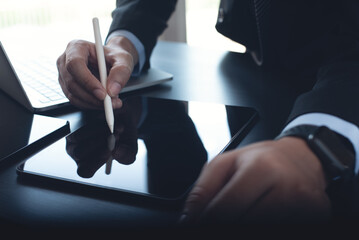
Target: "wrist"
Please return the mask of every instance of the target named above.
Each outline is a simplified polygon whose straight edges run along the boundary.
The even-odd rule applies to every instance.
[[[355,193],[355,179],[354,175],[355,163],[355,153],[350,143],[342,136],[324,126],[303,125],[299,125],[285,131],[278,136],[277,139],[286,139],[290,137],[297,138],[305,142],[310,150],[316,155],[322,165],[323,171],[326,177],[326,192],[331,201],[334,215],[341,215],[350,214],[354,206],[352,201]]]
[[[291,136],[299,138],[305,141],[308,146],[321,162],[328,178],[329,178],[330,182],[336,185],[340,183],[345,184],[352,181],[355,164],[355,158],[354,151],[350,143],[340,135],[332,131],[328,128],[324,126],[303,125],[299,125],[281,133],[277,138],[278,139]]]
[[[350,142],[349,142],[342,136],[324,126],[303,125],[299,125],[282,132],[276,139],[295,137],[305,142],[310,150],[315,154],[321,163],[326,179],[326,191],[333,206],[333,211],[335,215],[340,214],[340,215],[350,213],[353,208],[352,202],[353,194],[355,194],[355,179],[354,175],[355,163],[355,154]]]
[[[131,54],[135,66],[138,63],[139,57],[138,53],[135,47],[131,41],[125,37],[123,36],[114,36],[110,38],[107,43],[106,46],[112,48],[119,48],[119,47]]]

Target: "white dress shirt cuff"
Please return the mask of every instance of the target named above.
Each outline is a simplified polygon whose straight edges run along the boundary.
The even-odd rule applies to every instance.
[[[355,167],[355,173],[358,173],[359,165],[359,128],[355,125],[351,123],[332,115],[327,114],[323,113],[309,113],[300,116],[291,121],[284,129],[284,131],[298,125],[308,124],[312,125],[321,126],[325,126],[347,138],[352,144],[355,151],[356,160]]]
[[[132,74],[132,76],[139,76],[143,68],[146,58],[145,50],[144,46],[138,38],[132,33],[126,30],[116,30],[109,35],[106,41],[107,43],[112,37],[117,36],[121,36],[125,37],[129,40],[130,40],[136,49],[138,54],[138,62],[134,68]]]

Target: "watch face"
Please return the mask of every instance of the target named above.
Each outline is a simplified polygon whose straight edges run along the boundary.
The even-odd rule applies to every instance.
[[[349,178],[353,175],[354,171],[354,167],[355,159],[354,154],[350,151],[348,147],[345,143],[341,136],[340,136],[326,127],[318,127],[313,133],[308,136],[308,144],[312,150],[317,156],[321,162],[323,166],[325,172],[330,181],[339,181],[345,180]]]

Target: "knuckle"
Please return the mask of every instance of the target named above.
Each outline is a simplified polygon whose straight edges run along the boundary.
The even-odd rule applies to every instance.
[[[230,159],[224,158],[223,157],[223,156],[218,155],[220,156],[218,156],[214,158],[209,162],[203,166],[202,171],[209,171],[215,169],[221,169],[225,168],[225,167],[228,163]]]
[[[76,103],[76,99],[72,93],[71,92],[67,92],[67,97],[72,104]]]
[[[69,48],[70,47],[80,45],[85,45],[89,43],[89,42],[86,41],[81,39],[76,39],[72,40],[69,42],[67,47]]]
[[[65,82],[65,86],[67,90],[69,93],[73,93],[74,92],[73,88],[74,89],[73,85],[71,81],[67,82]]]
[[[129,52],[122,50],[118,51],[108,51],[107,56],[108,60],[113,66],[120,65],[120,66],[122,65],[126,66],[131,69],[130,70],[134,67],[132,67],[134,64],[134,59],[132,55]]]
[[[79,83],[87,90],[85,91],[90,91],[94,88],[94,84],[95,82],[90,78],[82,78],[81,81],[83,82]],[[100,85],[101,87],[101,84]]]
[[[266,154],[262,154],[258,156],[251,161],[251,169],[259,175],[266,176],[268,180],[271,180],[273,184],[274,183],[281,182],[287,173],[285,168],[277,154],[267,152]]]
[[[310,197],[310,198],[314,197],[315,194],[316,193],[311,190],[313,189],[307,188],[309,187],[303,184],[295,184],[291,191],[295,198],[296,199],[302,198],[306,198]]]
[[[81,63],[82,59],[78,57],[69,56],[66,60],[65,66],[68,72],[72,73],[79,64]]]
[[[66,90],[67,92],[66,86],[64,80],[61,75],[62,74],[58,74],[58,82],[63,92],[65,93]]]
[[[123,52],[122,52],[121,56],[124,60],[128,62],[132,62],[133,61],[133,57],[129,52],[125,51]]]
[[[113,70],[117,72],[121,72],[123,74],[130,75],[132,71],[130,67],[128,65],[124,64],[117,64],[113,66],[112,69]]]
[[[59,70],[60,68],[60,67],[64,61],[65,56],[64,55],[66,54],[63,54],[57,58],[56,64],[58,68]]]
[[[205,201],[204,200],[206,195],[206,190],[203,186],[197,185],[195,185],[191,191],[189,195],[186,200],[186,205],[189,206],[196,205],[201,203]]]

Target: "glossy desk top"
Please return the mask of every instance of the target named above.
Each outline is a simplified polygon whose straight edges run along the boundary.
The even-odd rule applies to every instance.
[[[259,140],[271,138],[275,136],[285,122],[296,94],[294,87],[286,83],[286,77],[263,71],[255,65],[247,55],[187,47],[185,44],[166,42],[159,42],[154,51],[151,61],[153,67],[157,67],[174,75],[173,82],[132,93],[134,95],[151,96],[170,99],[200,101],[254,107],[259,113],[259,121],[244,139],[240,146]],[[15,162],[0,171],[0,218],[5,222],[13,222],[27,225],[85,227],[113,227],[117,228],[136,227],[164,227],[173,226],[177,221],[179,209],[171,209],[148,205],[133,199],[109,199],[99,194],[88,194],[59,187],[55,188],[40,182],[36,185],[23,183],[18,181],[15,169],[19,162]],[[55,112],[50,115],[69,121],[72,132],[84,124],[83,112]]]

